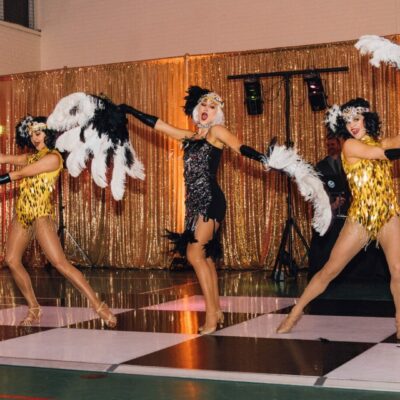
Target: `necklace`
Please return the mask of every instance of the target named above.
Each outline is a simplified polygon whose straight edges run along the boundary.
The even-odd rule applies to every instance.
[[[196,126],[198,129],[209,129],[212,125],[212,123],[207,123],[203,124],[199,122]]]

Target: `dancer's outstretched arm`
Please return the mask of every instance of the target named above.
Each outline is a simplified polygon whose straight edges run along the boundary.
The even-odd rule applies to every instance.
[[[363,143],[356,139],[349,139],[344,142],[342,150],[344,155],[349,162],[353,163],[361,159],[378,159],[383,160],[388,159],[392,160],[400,158],[400,135],[392,138],[388,138],[382,141],[382,146],[373,146]]]
[[[124,110],[133,116],[146,125],[171,137],[178,140],[183,140],[183,139],[192,137],[194,134],[194,132],[188,130],[182,129],[177,128],[163,121],[157,117],[140,111],[130,106],[125,106]]]
[[[221,125],[217,125],[211,128],[212,136],[222,143],[230,148],[237,153],[249,158],[263,163],[267,162],[266,156],[249,146],[242,144],[240,140],[234,135],[225,127]]]
[[[23,166],[27,164],[28,160],[28,155],[26,154],[18,155],[14,155],[0,154],[0,164],[9,164]]]
[[[47,172],[55,171],[60,165],[60,158],[55,154],[48,154],[38,161],[34,163],[27,165],[21,169],[17,171],[13,171],[3,175],[0,175],[0,184],[4,184],[13,181],[28,177],[34,176],[42,173]]]

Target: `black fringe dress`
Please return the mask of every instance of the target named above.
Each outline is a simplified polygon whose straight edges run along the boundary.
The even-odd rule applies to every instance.
[[[181,234],[168,231],[167,236],[174,245],[173,252],[179,252],[182,256],[186,255],[187,244],[196,242],[195,231],[199,217],[202,216],[205,221],[212,220],[221,223],[225,217],[226,207],[226,202],[224,194],[219,186],[217,182],[216,175],[222,154],[222,150],[212,145],[205,139],[197,140],[187,139],[183,142],[184,146],[184,176],[186,193],[185,204],[186,208],[185,221],[185,231]],[[214,233],[213,237],[205,246],[206,257],[210,257],[216,260],[222,256],[222,248],[219,239],[218,230],[214,228]]]

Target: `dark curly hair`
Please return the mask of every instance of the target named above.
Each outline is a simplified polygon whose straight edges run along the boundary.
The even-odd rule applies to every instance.
[[[381,133],[380,129],[381,127],[381,122],[379,117],[377,113],[369,111],[361,114],[364,118],[364,123],[367,134],[373,138],[378,139]],[[336,136],[337,137],[341,137],[346,140],[352,137],[346,127],[346,122],[343,117],[339,115],[336,121],[336,128],[334,132],[327,124],[327,133],[328,137]],[[340,106],[340,112],[349,107],[361,107],[370,109],[370,103],[366,100],[360,97],[358,98],[352,99]]]
[[[15,128],[16,132],[16,142],[18,146],[22,149],[27,148],[36,150],[36,149],[31,140],[31,137],[29,133],[29,125],[33,123],[46,123],[47,117],[42,116],[34,117],[27,115],[26,117],[22,118]],[[50,149],[54,149],[57,136],[57,132],[53,130],[49,129],[44,129],[45,137],[44,141],[46,146]]]

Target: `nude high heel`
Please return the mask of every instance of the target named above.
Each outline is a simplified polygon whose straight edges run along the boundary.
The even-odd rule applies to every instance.
[[[216,326],[207,327],[204,325],[199,328],[199,332],[201,335],[205,335],[210,334],[216,331],[217,327],[222,328],[224,324],[224,315],[222,311],[220,310],[215,313],[217,316]]]
[[[96,310],[96,312],[107,327],[111,328],[115,328],[117,324],[117,319],[115,315],[114,316],[105,302],[102,302]],[[107,314],[106,316],[104,315]]]
[[[27,316],[18,324],[21,326],[32,326],[32,323],[35,323],[40,322],[40,319],[42,315],[42,309],[38,306],[36,307],[30,307],[28,310]]]

